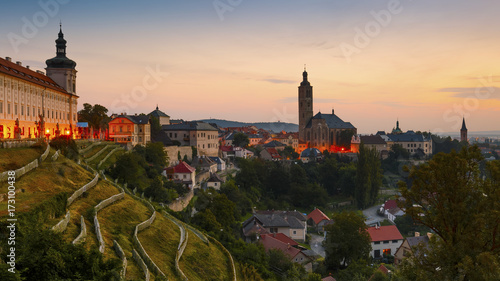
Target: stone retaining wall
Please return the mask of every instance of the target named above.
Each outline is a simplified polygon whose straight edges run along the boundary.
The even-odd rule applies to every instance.
[[[94,216],[95,231],[96,233],[97,239],[99,242],[99,252],[104,253],[105,246],[105,242],[102,236],[98,219],[97,214],[99,211],[115,202],[119,200],[124,199],[124,192],[117,194],[110,197],[102,201],[97,205],[94,208],[95,215]]]
[[[167,205],[172,210],[177,212],[181,211],[185,208],[187,207],[194,195],[194,191],[192,190],[190,190],[185,196],[177,198],[177,199]]]
[[[79,153],[83,155],[84,154],[87,152],[93,147],[101,143],[100,141],[96,142],[95,142],[90,145],[87,147],[81,150],[78,150]]]
[[[86,159],[87,162],[91,162],[92,161],[100,155],[107,149],[113,145],[106,145],[105,147],[100,150],[95,154],[91,157]]]
[[[53,225],[52,230],[58,233],[63,232],[65,231],[70,220],[70,211],[68,210],[64,218],[60,221],[54,226]]]
[[[120,147],[118,147],[114,149],[107,154],[105,158],[101,160],[97,166],[97,169],[99,169],[99,168],[112,154],[121,149],[124,149]]]
[[[0,141],[0,148],[4,148],[8,149],[9,148],[26,147],[30,147],[35,144],[37,143],[37,139],[28,139],[24,140],[10,140]]]
[[[75,240],[71,243],[75,245],[85,241],[87,234],[86,230],[86,226],[85,221],[83,215],[81,217],[81,229],[80,233]]]
[[[60,154],[60,150],[57,150],[51,158],[52,161],[56,161],[58,158]]]
[[[105,245],[105,243],[103,239],[101,234],[99,222],[96,214],[94,217],[94,219],[95,231],[97,239],[99,243],[99,251],[102,253],[104,253]]]
[[[122,268],[123,268],[120,272],[120,279],[125,281],[127,264],[127,259],[125,254],[123,250],[116,240],[113,240],[113,246],[118,256],[122,261]]]
[[[47,147],[45,151],[39,158],[34,160],[28,164],[20,168],[15,170],[16,178],[16,180],[23,176],[25,174],[34,169],[38,167],[41,162],[46,159],[46,158],[49,153],[50,149],[50,145],[47,145]],[[0,182],[4,182],[7,181],[8,175],[8,171],[6,171],[0,174]]]
[[[94,179],[76,191],[68,198],[67,203],[67,207],[69,207],[73,202],[75,200],[85,192],[96,185],[98,181],[99,176],[96,172]]]
[[[137,250],[141,257],[147,265],[156,275],[160,275],[166,278],[168,278],[166,276],[154,262],[149,256],[143,247],[139,239],[137,234],[148,227],[153,223],[156,216],[156,211],[154,211],[152,216],[147,220],[137,225],[135,228],[133,236],[133,242],[135,246],[136,246],[138,250]]]
[[[218,247],[224,251],[228,256],[229,257],[232,269],[232,272],[233,278],[230,278],[234,281],[237,281],[236,269],[235,266],[234,261],[230,252],[218,241],[214,238],[210,236],[209,235],[209,239],[216,243]]]
[[[150,274],[149,270],[147,266],[140,256],[138,252],[133,247],[132,254],[132,255],[134,259],[139,266],[143,271],[145,275],[145,280],[148,281],[150,280]]]

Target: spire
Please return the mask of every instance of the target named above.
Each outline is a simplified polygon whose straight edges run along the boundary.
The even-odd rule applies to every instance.
[[[67,41],[64,39],[64,35],[62,31],[62,22],[60,22],[60,30],[58,34],[58,38],[55,40],[56,46],[56,57],[53,58],[46,61],[47,67],[48,68],[70,68],[75,69],[76,65],[77,64],[66,56],[66,45]]]
[[[467,130],[465,122],[465,118],[463,116],[463,121],[461,131]]]

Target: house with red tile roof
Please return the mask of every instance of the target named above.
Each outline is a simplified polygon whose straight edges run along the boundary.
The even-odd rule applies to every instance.
[[[336,279],[331,276],[327,276],[327,277],[320,279],[323,281],[336,281]]]
[[[311,261],[310,257],[306,256],[299,248],[294,247],[289,243],[283,242],[276,238],[271,235],[261,235],[259,241],[264,247],[267,252],[272,249],[278,250],[282,251],[285,255],[289,257],[290,261],[303,264],[307,263]]]
[[[403,242],[403,237],[395,225],[388,226],[377,226],[368,228],[367,231],[370,236],[372,249],[369,255],[374,258],[378,258],[383,256],[383,254],[390,255],[394,255]]]
[[[162,174],[164,176],[169,180],[171,180],[177,183],[181,183],[190,189],[194,188],[196,185],[196,169],[192,167],[184,161],[180,161],[176,166],[165,168]]]
[[[299,243],[292,239],[288,236],[282,233],[271,233],[269,234],[261,234],[261,237],[265,235],[267,235],[271,236],[276,239],[284,243],[289,244],[294,247],[299,245]]]
[[[310,225],[314,227],[316,227],[317,231],[323,232],[324,230],[324,226],[330,222],[330,218],[323,213],[320,209],[315,208],[312,212],[307,215],[307,219],[308,225]]]
[[[397,205],[397,201],[395,200],[388,200],[383,204],[384,214],[390,221],[394,223],[395,219],[400,216],[402,216],[405,214]]]
[[[260,154],[260,158],[270,161],[278,161],[282,160],[282,158],[276,148],[267,148],[263,150],[262,150]]]

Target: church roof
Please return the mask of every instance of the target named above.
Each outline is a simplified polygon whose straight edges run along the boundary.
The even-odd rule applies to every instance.
[[[422,142],[426,141],[426,140],[422,134],[416,134],[415,132],[411,131],[407,131],[406,133],[396,134],[388,134],[389,139],[395,142]]]
[[[328,127],[328,128],[333,129],[355,129],[355,127],[349,122],[345,122],[337,116],[334,114],[323,114],[319,112],[309,121],[306,127],[307,128],[311,128],[312,124],[312,119],[323,119],[325,120]]]
[[[162,117],[169,117],[169,116],[160,110],[159,111],[158,105],[155,110],[148,114],[148,115],[153,116],[157,118]]]
[[[463,118],[463,121],[461,131],[466,130],[467,130],[465,123],[465,118]]]

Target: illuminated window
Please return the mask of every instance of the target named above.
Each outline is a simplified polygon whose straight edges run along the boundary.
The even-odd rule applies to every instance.
[[[391,249],[384,249],[383,252],[383,254],[387,255],[391,255]]]

